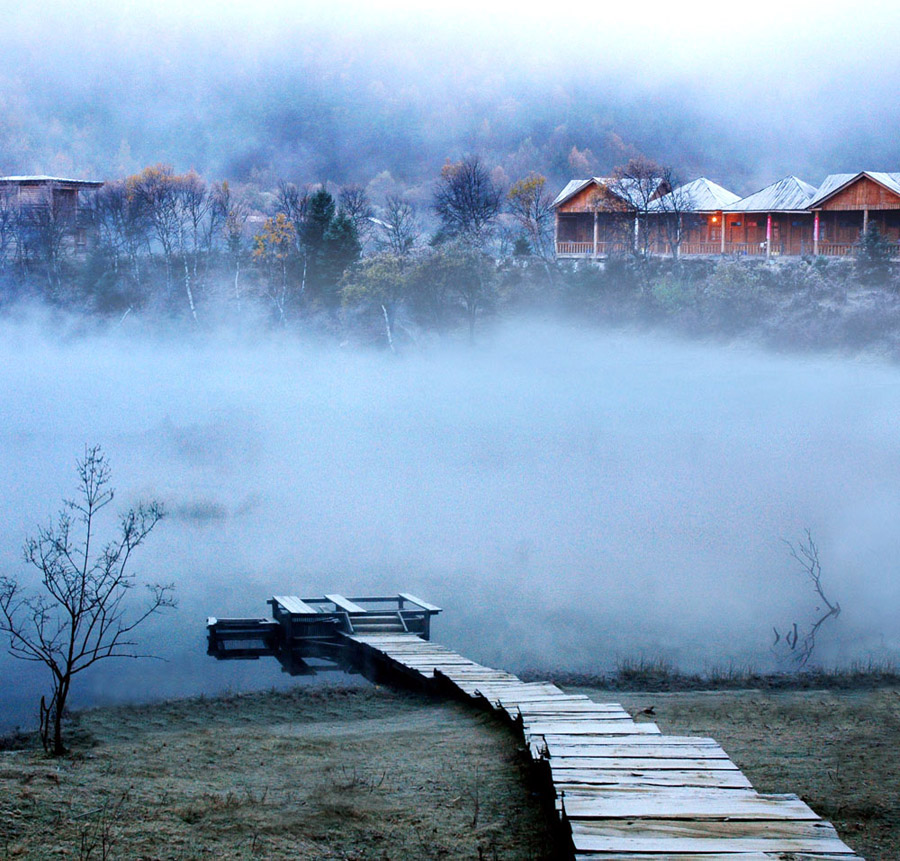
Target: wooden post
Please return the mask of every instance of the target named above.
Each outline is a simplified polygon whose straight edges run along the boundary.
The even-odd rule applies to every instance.
[[[558,258],[559,250],[559,242],[558,238],[559,228],[559,218],[560,216],[559,209],[556,209],[555,213],[554,224],[554,256]]]
[[[816,210],[814,214],[813,250],[814,256],[818,256],[818,250],[820,231],[820,211]]]
[[[634,252],[637,253],[639,249],[639,216],[635,213],[634,224]]]
[[[726,221],[726,217],[724,212],[721,213],[720,242],[720,253],[724,256],[726,248],[725,229]]]
[[[598,254],[599,236],[599,222],[598,213],[595,209],[593,213],[593,255],[595,258]]]
[[[863,209],[863,224],[862,233],[859,239],[862,239],[866,235],[868,228],[868,221],[869,211],[867,207]]]
[[[772,226],[772,217],[771,213],[767,213],[766,240],[766,258],[767,262],[770,260],[771,254]]]

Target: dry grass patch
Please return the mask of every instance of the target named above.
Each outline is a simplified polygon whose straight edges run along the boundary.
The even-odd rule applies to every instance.
[[[396,859],[409,857],[459,859],[537,859],[553,857],[546,817],[530,784],[531,774],[512,733],[492,718],[459,705],[377,688],[300,689],[291,692],[245,695],[215,700],[195,699],[142,707],[100,709],[79,714],[69,737],[79,753],[54,761],[35,751],[0,753],[0,858],[243,859]]]

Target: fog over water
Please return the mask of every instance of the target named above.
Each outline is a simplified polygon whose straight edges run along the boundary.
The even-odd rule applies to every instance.
[[[141,642],[167,662],[105,662],[82,677],[72,705],[271,685],[283,678],[275,661],[218,663],[205,656],[206,615],[265,615],[271,594],[372,594],[410,591],[446,609],[433,626],[435,639],[491,666],[604,671],[626,658],[661,656],[689,670],[739,663],[771,669],[771,626],[809,621],[815,605],[781,539],[798,539],[808,525],[820,546],[827,587],[844,612],[823,634],[815,657],[829,663],[897,657],[900,646],[898,559],[900,368],[875,362],[777,356],[742,348],[679,343],[658,337],[535,323],[509,323],[474,348],[442,343],[402,357],[313,345],[285,336],[150,335],[125,326],[114,334],[60,334],[46,324],[0,321],[0,463],[6,486],[0,502],[0,570],[23,574],[21,542],[75,490],[74,462],[88,443],[101,443],[110,458],[119,508],[149,495],[163,499],[170,513],[136,557],[137,571],[177,585],[180,609],[144,627]],[[42,677],[37,666],[15,662],[0,656],[0,725],[31,722]]]

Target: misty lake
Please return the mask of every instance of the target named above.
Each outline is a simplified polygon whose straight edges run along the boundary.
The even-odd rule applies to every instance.
[[[622,659],[662,657],[689,671],[736,665],[773,669],[772,627],[808,622],[817,607],[782,539],[799,540],[808,526],[819,545],[826,585],[844,613],[823,635],[815,657],[828,664],[896,659],[899,652],[900,368],[874,361],[775,355],[750,349],[545,324],[507,324],[474,348],[438,343],[403,356],[315,346],[287,337],[175,334],[158,338],[126,327],[112,335],[61,333],[57,323],[0,322],[0,461],[6,488],[0,503],[0,570],[25,577],[21,544],[76,488],[74,465],[87,443],[100,443],[108,454],[121,507],[144,497],[160,498],[170,514],[135,557],[138,573],[177,584],[180,609],[145,626],[140,640],[165,661],[109,661],[82,677],[72,705],[261,687],[287,682],[275,661],[218,663],[205,656],[205,617],[265,614],[271,594],[372,594],[410,591],[446,609],[432,628],[435,639],[491,666],[610,671]],[[31,722],[43,679],[37,666],[18,663],[0,656],[0,725]]]

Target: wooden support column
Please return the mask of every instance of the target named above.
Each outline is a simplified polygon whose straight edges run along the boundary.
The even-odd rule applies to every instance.
[[[593,213],[593,256],[598,256],[599,234],[599,222],[598,213],[595,209]]]
[[[639,217],[636,213],[634,220],[634,251],[638,253],[639,247]]]
[[[721,219],[720,234],[720,252],[723,256],[725,254],[726,246],[725,228],[726,224],[726,217],[724,211],[720,215]]]
[[[772,226],[772,213],[767,213],[766,240],[766,259],[768,263],[771,257]]]
[[[818,256],[819,251],[818,250],[820,231],[820,211],[816,210],[814,214],[813,248],[813,252],[814,256]]]
[[[862,233],[860,239],[864,237],[868,230],[869,211],[868,208],[863,208],[863,224]]]

